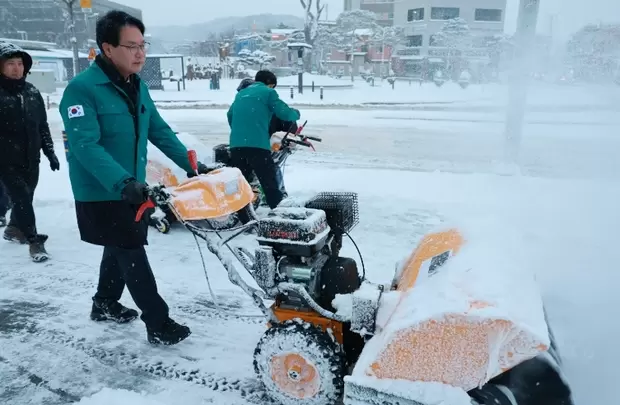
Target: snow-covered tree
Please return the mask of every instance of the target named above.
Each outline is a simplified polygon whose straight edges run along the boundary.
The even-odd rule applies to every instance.
[[[319,27],[318,23],[325,7],[325,5],[321,4],[321,0],[300,0],[300,5],[304,8],[305,12],[304,32],[305,40],[304,42],[314,47],[314,43],[318,35]],[[313,12],[313,3],[315,5],[315,9]]]
[[[385,47],[390,48],[393,55],[395,49],[396,49],[405,42],[406,38],[405,31],[404,27],[396,26],[384,26],[386,27],[379,26],[376,30],[373,37],[373,43],[377,46],[383,47],[383,52],[385,52]],[[390,67],[391,65],[391,59],[387,61]],[[388,70],[391,70],[391,66]]]
[[[258,65],[259,70],[276,60],[275,56],[261,50],[251,51],[245,48],[237,53],[239,60],[243,65],[250,66]]]
[[[304,36],[303,41],[296,41],[305,43],[311,46],[313,48],[306,50],[304,56],[305,69],[309,71],[311,67],[312,57],[315,51],[315,45],[319,32],[319,22],[326,5],[322,4],[322,0],[300,0],[300,3],[304,10],[305,14],[304,28],[303,31]]]
[[[576,33],[573,36],[567,45],[567,62],[574,70],[575,77],[587,80],[596,81],[608,81],[617,77],[620,70],[620,28],[620,24],[592,24],[584,27]]]
[[[373,38],[376,43],[383,44],[392,48],[393,49],[398,47],[404,43],[406,39],[405,31],[404,27],[398,26],[386,26],[384,27],[378,27]]]
[[[472,36],[467,22],[462,18],[455,18],[447,21],[439,32],[433,36],[433,45],[443,47],[450,48],[456,50],[461,50],[470,46],[471,46]]]
[[[375,13],[364,10],[352,10],[340,14],[336,20],[336,24],[327,34],[327,40],[333,44],[338,49],[345,52],[355,51],[361,45],[372,41],[376,34],[381,29],[377,22],[377,18]]]
[[[446,69],[451,72],[452,68],[452,60],[464,50],[471,47],[472,43],[472,36],[467,22],[462,18],[455,18],[447,21],[439,32],[432,37],[432,45],[442,47],[448,48],[448,52],[446,64]]]

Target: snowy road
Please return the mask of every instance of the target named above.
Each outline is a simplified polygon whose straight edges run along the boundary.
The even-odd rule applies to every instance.
[[[395,262],[410,252],[420,236],[442,221],[489,222],[518,231],[522,242],[517,246],[540,281],[578,405],[616,403],[616,364],[620,363],[619,333],[614,310],[619,307],[616,243],[620,220],[616,204],[620,200],[619,123],[611,114],[563,114],[530,117],[533,121],[544,119],[554,123],[527,125],[523,145],[523,172],[530,176],[506,177],[494,175],[495,161],[501,158],[501,123],[475,122],[498,117],[466,114],[470,122],[453,121],[460,117],[406,112],[347,112],[312,110],[304,115],[310,121],[307,132],[325,138],[316,153],[302,152],[292,157],[285,173],[290,194],[306,195],[325,190],[353,190],[360,194],[361,222],[352,234],[362,251],[370,280],[386,281],[392,278]],[[178,228],[166,236],[151,232],[148,250],[162,296],[169,302],[172,317],[192,327],[193,335],[184,343],[172,348],[149,347],[141,321],[128,325],[98,325],[87,320],[96,279],[101,250],[79,242],[65,165],[60,173],[43,172],[35,203],[39,228],[50,235],[49,249],[54,259],[45,265],[30,264],[25,247],[0,242],[0,403],[62,405],[81,400],[83,404],[126,403],[167,405],[176,403],[244,405],[263,402],[251,369],[253,348],[264,330],[263,321],[245,296],[230,285],[221,266],[208,256],[208,269],[221,309],[216,308],[208,292],[192,236]],[[227,128],[223,111],[162,111],[174,129],[199,135],[211,146],[226,140]],[[57,116],[51,115],[54,134],[61,132]],[[342,253],[358,258],[350,245]],[[134,306],[127,293],[123,303]]]
[[[366,168],[464,173],[495,173],[503,156],[504,114],[457,112],[417,112],[307,110],[302,112],[302,120],[309,120],[305,134],[323,137],[324,142],[316,145],[319,154],[299,156],[299,161],[319,163],[337,167]],[[612,112],[586,112],[563,113],[528,113],[522,142],[521,165],[523,173],[532,176],[574,178],[608,177],[620,172],[620,162],[617,158],[617,152],[620,148],[620,115]],[[225,110],[162,110],[162,115],[176,131],[189,133],[212,145],[229,141]],[[52,132],[59,136],[63,128],[56,117],[52,116]]]

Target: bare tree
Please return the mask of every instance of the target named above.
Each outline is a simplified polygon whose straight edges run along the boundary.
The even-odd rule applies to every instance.
[[[314,44],[319,34],[319,21],[325,8],[325,5],[321,3],[321,0],[300,0],[300,4],[304,8],[305,12],[304,34],[305,38],[305,43],[313,47],[311,51],[306,53],[305,57],[306,70],[309,70],[311,62],[311,57],[314,51]],[[314,11],[313,10],[313,5],[315,6]]]

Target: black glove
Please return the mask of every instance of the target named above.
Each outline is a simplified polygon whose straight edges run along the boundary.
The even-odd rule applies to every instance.
[[[50,167],[52,171],[58,171],[60,168],[59,160],[58,160],[57,156],[53,153],[48,156],[49,164],[50,162]]]
[[[198,175],[199,174],[206,174],[213,170],[204,164],[200,162],[197,162]],[[188,178],[191,178],[196,176],[196,174],[191,172],[188,172],[187,175]]]
[[[297,123],[293,121],[293,122],[289,123],[291,124],[287,131],[293,134],[297,133],[298,127]]]
[[[125,186],[122,190],[121,195],[124,200],[132,204],[139,205],[147,201],[148,197],[148,192],[147,187],[145,184],[137,182],[135,179],[132,179],[127,182]]]

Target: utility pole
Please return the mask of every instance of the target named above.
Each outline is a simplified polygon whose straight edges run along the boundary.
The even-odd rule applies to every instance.
[[[79,56],[75,25],[74,4],[78,0],[62,0],[67,7],[69,15],[70,26],[70,30],[71,36],[70,41],[72,45],[73,55],[73,77],[77,76],[79,72]]]
[[[516,167],[518,162],[527,100],[527,89],[531,75],[532,59],[532,49],[535,43],[535,39],[540,0],[520,0],[517,28],[515,35],[516,49],[510,86],[510,90],[505,132],[505,154],[506,162]]]

